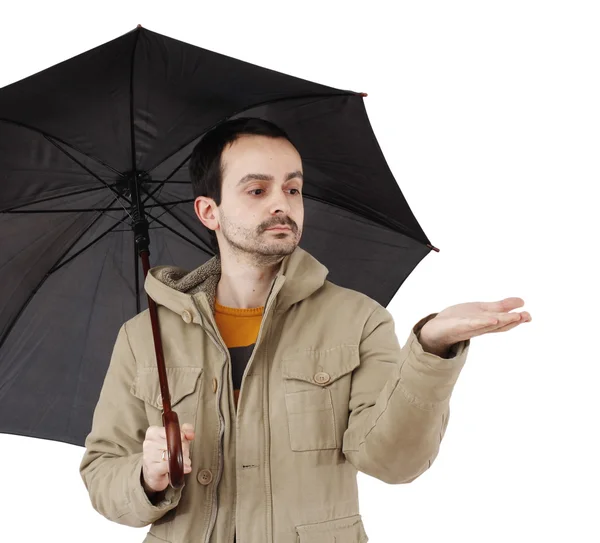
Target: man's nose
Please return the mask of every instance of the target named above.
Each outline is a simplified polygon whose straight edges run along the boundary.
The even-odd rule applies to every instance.
[[[274,191],[275,193],[270,200],[271,214],[281,213],[282,212],[288,215],[291,210],[290,203],[286,194],[282,191]]]

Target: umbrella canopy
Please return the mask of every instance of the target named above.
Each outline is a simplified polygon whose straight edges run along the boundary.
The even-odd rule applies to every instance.
[[[137,218],[136,198],[142,201],[148,223],[152,265],[173,264],[192,270],[213,257],[208,233],[195,215],[187,164],[193,148],[202,136],[221,121],[241,117],[259,117],[276,123],[290,135],[303,161],[305,222],[300,245],[330,269],[330,281],[362,292],[385,306],[432,247],[409,207],[384,158],[368,119],[362,93],[337,89],[287,75],[178,41],[140,27],[125,35],[0,90],[0,364],[0,432],[84,445],[120,324],[147,308],[142,271],[135,248],[133,226]]]

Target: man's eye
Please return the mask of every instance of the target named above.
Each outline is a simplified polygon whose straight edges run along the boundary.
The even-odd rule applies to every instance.
[[[259,194],[253,194],[257,191],[264,191],[264,189],[254,189],[250,191],[247,193],[259,196],[261,195]],[[291,189],[288,190],[292,191],[296,191],[296,194],[300,194],[300,190],[295,188]]]

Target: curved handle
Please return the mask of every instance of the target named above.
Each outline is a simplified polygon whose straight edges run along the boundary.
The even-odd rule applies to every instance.
[[[184,483],[184,473],[183,458],[181,436],[181,431],[177,413],[175,411],[163,412],[163,424],[166,429],[167,450],[169,466],[169,484],[175,489],[181,488]]]

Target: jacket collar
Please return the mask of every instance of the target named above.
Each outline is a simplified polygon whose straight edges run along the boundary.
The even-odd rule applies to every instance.
[[[221,274],[221,259],[216,255],[194,270],[188,271],[176,266],[157,266],[150,269],[147,275],[144,286],[147,293],[155,302],[181,315],[188,311],[195,322],[202,323],[202,318],[197,309],[203,305],[198,303],[204,296],[213,315],[217,287]],[[324,285],[329,270],[308,252],[297,246],[294,252],[284,258],[275,279],[282,278],[283,286],[276,296],[275,309],[285,311],[292,305],[306,298]]]

